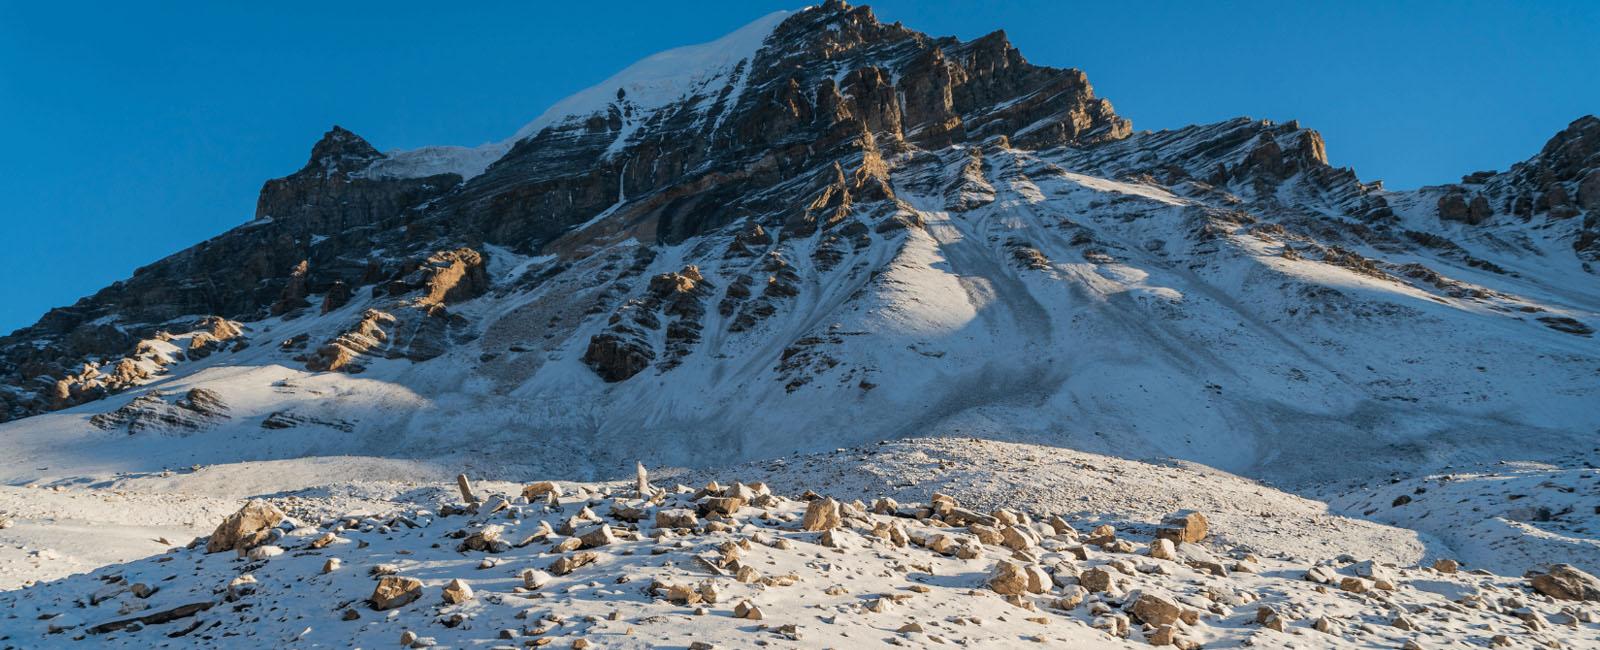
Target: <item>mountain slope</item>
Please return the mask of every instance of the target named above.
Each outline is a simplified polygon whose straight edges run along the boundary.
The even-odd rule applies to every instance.
[[[304,169],[264,185],[256,218],[0,340],[4,444],[18,455],[8,481],[273,458],[346,454],[411,458],[474,454],[516,471],[606,478],[642,459],[654,465],[706,466],[915,435],[956,435],[1017,440],[1135,458],[1176,457],[1300,487],[1497,459],[1549,460],[1586,447],[1600,424],[1600,352],[1592,335],[1600,310],[1592,266],[1600,190],[1600,120],[1581,118],[1531,159],[1502,174],[1472,174],[1459,185],[1395,192],[1329,165],[1320,135],[1297,124],[1242,119],[1169,131],[1134,133],[1078,71],[1031,65],[999,32],[968,42],[926,36],[835,1],[821,7],[766,17],[716,43],[660,54],[549,110],[503,144],[385,153],[337,126],[316,144]]]

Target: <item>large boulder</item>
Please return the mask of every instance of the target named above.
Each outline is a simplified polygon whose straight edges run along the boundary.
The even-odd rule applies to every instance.
[[[230,515],[217,527],[208,540],[206,548],[207,554],[233,550],[246,551],[264,543],[269,539],[270,531],[285,519],[285,514],[275,506],[262,500],[252,500],[238,511]]]
[[[1181,511],[1168,516],[1157,530],[1156,536],[1161,539],[1166,539],[1176,543],[1196,543],[1202,541],[1208,535],[1208,521],[1204,514],[1192,511]]]
[[[839,502],[831,498],[813,499],[807,506],[802,522],[802,529],[808,531],[821,531],[840,527],[842,520]]]
[[[415,601],[421,597],[423,585],[419,579],[391,575],[382,577],[379,581],[369,599],[374,610],[383,611],[398,608]]]
[[[1152,592],[1144,592],[1128,607],[1128,611],[1141,621],[1148,624],[1156,626],[1170,625],[1177,621],[1182,613],[1182,608],[1169,596]]]
[[[986,579],[986,584],[995,592],[1004,595],[1019,595],[1027,593],[1029,589],[1029,576],[1021,565],[1007,560],[999,560]]]
[[[1550,566],[1546,572],[1532,574],[1530,581],[1532,588],[1542,594],[1561,600],[1600,601],[1600,579],[1571,565],[1562,563]]]

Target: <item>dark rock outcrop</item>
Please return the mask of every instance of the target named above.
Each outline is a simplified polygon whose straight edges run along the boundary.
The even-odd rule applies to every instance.
[[[170,403],[160,391],[151,391],[132,400],[127,404],[113,411],[96,415],[90,418],[90,423],[99,428],[107,430],[124,429],[129,435],[151,430],[179,433],[193,432],[206,428],[229,418],[229,407],[217,392],[203,388],[193,388],[182,397]]]

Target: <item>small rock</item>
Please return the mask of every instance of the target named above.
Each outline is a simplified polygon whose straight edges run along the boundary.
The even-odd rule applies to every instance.
[[[469,584],[459,579],[453,579],[443,588],[443,597],[446,602],[452,604],[459,604],[471,601],[474,597],[473,591]]]
[[[549,568],[550,573],[559,576],[567,575],[576,569],[595,562],[599,559],[598,554],[592,552],[584,551],[558,558]]]
[[[562,495],[562,490],[559,485],[551,481],[541,481],[527,485],[523,488],[522,495],[525,499],[531,503],[538,499],[547,495],[552,495],[558,498]]]
[[[549,573],[535,569],[527,569],[522,572],[521,576],[525,589],[535,590],[540,589],[550,582],[554,578]]]

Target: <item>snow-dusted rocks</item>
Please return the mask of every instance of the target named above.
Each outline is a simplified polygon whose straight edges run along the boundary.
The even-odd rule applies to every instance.
[[[1110,542],[1085,553],[1074,528],[1097,529],[1077,514],[1046,514],[1023,502],[983,512],[945,492],[927,502],[905,496],[891,509],[811,494],[793,500],[770,492],[765,483],[711,482],[703,489],[658,490],[646,501],[626,482],[576,487],[570,503],[515,503],[494,511],[459,501],[447,474],[430,493],[447,500],[440,508],[365,517],[330,517],[321,526],[298,524],[292,538],[314,541],[333,533],[342,541],[313,548],[309,542],[240,573],[239,559],[185,549],[23,591],[0,593],[0,605],[19,614],[5,629],[15,642],[65,642],[75,636],[108,647],[145,647],[155,636],[176,647],[202,646],[219,637],[245,644],[292,637],[308,645],[379,646],[402,636],[409,647],[493,645],[509,640],[555,646],[631,647],[635,644],[685,645],[711,636],[730,648],[777,643],[836,648],[874,638],[893,643],[941,643],[977,647],[1112,647],[1128,642],[1181,647],[1279,644],[1314,633],[1318,647],[1397,647],[1415,643],[1583,645],[1600,633],[1600,614],[1580,601],[1545,599],[1523,579],[1339,560],[1312,567],[1280,554],[1259,557],[1214,539],[1176,545],[1181,558],[1259,563],[1261,571],[1220,573],[1147,556],[1143,548],[1171,544],[1151,526],[1097,533]],[[752,494],[759,503],[688,526],[653,527],[657,513],[688,510],[710,494]],[[590,550],[565,550],[548,520],[589,519],[613,529],[614,541]],[[465,529],[482,530],[491,517],[510,539],[528,539],[497,554],[443,544]],[[1039,538],[1021,551],[977,538],[980,520],[1030,531]],[[1338,591],[1294,577],[1310,568],[1344,580],[1397,580],[1390,590]],[[817,532],[798,526],[811,505],[831,498],[840,512],[839,525]],[[520,486],[483,480],[472,487],[483,504],[497,503]],[[185,603],[207,602],[220,589],[230,607],[196,608]],[[312,571],[337,558],[359,570]],[[51,611],[73,601],[82,604],[70,619]],[[132,620],[126,612],[134,602],[154,613]],[[364,600],[385,616],[373,617],[350,605]],[[128,586],[149,579],[159,590]]]

